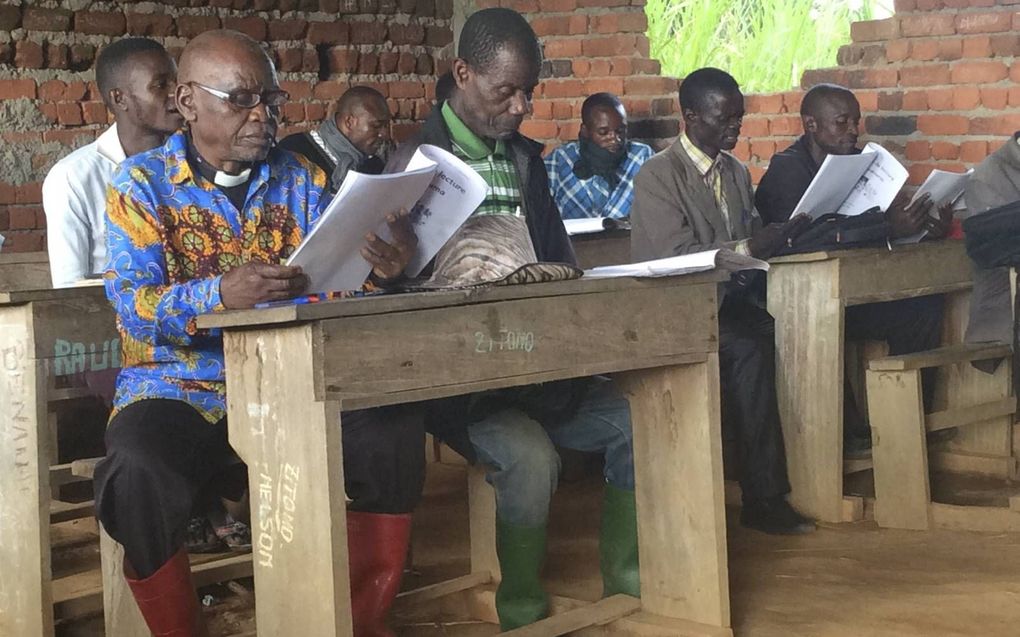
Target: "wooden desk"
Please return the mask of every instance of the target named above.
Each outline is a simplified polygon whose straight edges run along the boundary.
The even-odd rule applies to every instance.
[[[618,596],[549,619],[521,635],[553,635],[613,621],[613,634],[654,635],[730,635],[719,411],[717,339],[717,274],[655,280],[585,280],[463,291],[387,296],[200,316],[200,328],[224,327],[230,442],[250,468],[258,630],[261,635],[351,636],[350,602],[340,422],[341,410],[381,406],[613,371],[630,397],[634,426],[642,600]],[[471,487],[471,574],[402,596],[403,600],[428,600],[495,582],[499,577],[494,538],[494,504],[491,490],[476,478]],[[626,307],[628,312],[605,312],[611,307]]]
[[[83,383],[71,382],[74,375],[119,366],[120,349],[112,311],[100,288],[24,290],[25,285],[11,285],[23,291],[0,291],[0,480],[0,635],[33,637],[53,635],[54,607],[73,601],[61,598],[59,583],[53,581],[50,550],[50,523],[76,514],[80,517],[93,515],[91,502],[74,507],[51,500],[51,485],[66,480],[71,471],[51,469],[56,457],[55,426],[48,406],[54,401],[90,395]],[[18,282],[27,271],[29,278],[45,276],[45,284],[50,284],[46,262],[6,259],[23,255],[4,255],[6,261],[0,264],[0,282]],[[75,591],[75,600],[87,595],[96,604],[100,590]]]
[[[28,290],[37,290],[50,288],[52,284],[48,262],[48,255],[44,252],[18,253],[5,253],[0,253],[0,290],[5,291]]]
[[[847,518],[843,513],[843,477],[842,426],[844,391],[844,311],[847,306],[943,293],[951,305],[965,304],[971,285],[971,267],[962,241],[944,241],[897,247],[891,252],[884,248],[813,253],[772,259],[768,279],[768,310],[775,319],[776,337],[777,390],[787,455],[792,502],[804,513],[831,523]],[[957,306],[946,313],[948,322],[966,314]],[[955,329],[957,339],[963,331]]]
[[[570,237],[580,268],[585,269],[599,266],[623,264],[630,263],[630,230],[622,229],[615,229],[597,233],[576,235]]]

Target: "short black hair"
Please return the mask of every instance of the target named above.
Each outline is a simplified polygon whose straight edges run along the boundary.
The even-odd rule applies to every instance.
[[[623,108],[621,100],[614,94],[607,92],[599,92],[590,96],[583,102],[581,112],[581,118],[583,123],[589,123],[593,111],[597,108],[603,107],[615,110]]]
[[[679,89],[679,100],[682,110],[699,110],[709,94],[729,94],[733,92],[739,92],[739,84],[730,74],[717,68],[705,67],[692,72],[683,79]]]
[[[96,81],[104,102],[108,101],[110,91],[118,87],[117,82],[121,79],[120,75],[125,66],[133,56],[144,53],[156,52],[168,55],[166,49],[158,42],[149,38],[139,37],[128,37],[113,42],[102,49],[96,59],[95,70]]]
[[[840,85],[828,83],[823,83],[812,86],[805,94],[801,102],[800,113],[802,116],[809,115],[817,115],[818,108],[828,98],[837,96],[844,97],[848,97],[856,101],[856,98],[851,90],[845,87]]]
[[[350,115],[356,107],[365,105],[371,102],[375,102],[383,105],[388,113],[389,108],[383,95],[377,90],[371,87],[358,85],[348,89],[339,99],[336,106],[336,113],[340,115]]]
[[[535,33],[523,16],[516,11],[506,8],[488,8],[473,13],[464,24],[458,44],[457,55],[473,68],[484,73],[502,50],[510,47],[527,62],[537,67],[541,65],[542,57],[541,46]]]
[[[457,89],[456,83],[452,71],[447,71],[438,78],[435,87],[435,98],[438,104],[449,100]]]

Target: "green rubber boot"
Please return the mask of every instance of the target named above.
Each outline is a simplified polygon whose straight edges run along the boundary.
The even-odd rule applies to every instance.
[[[546,551],[546,526],[524,527],[507,524],[497,519],[497,552],[502,576],[495,599],[501,630],[506,631],[533,623],[546,617],[548,613],[548,598],[541,585],[540,574]]]
[[[605,488],[600,539],[600,564],[603,581],[603,597],[622,593],[640,598],[640,587],[635,492],[617,488],[607,484]]]

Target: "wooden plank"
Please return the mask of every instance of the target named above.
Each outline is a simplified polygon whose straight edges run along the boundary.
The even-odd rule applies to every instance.
[[[71,463],[63,463],[65,464],[53,465],[50,468],[50,482],[51,488],[60,486],[66,484],[83,481],[87,479],[74,474]]]
[[[949,409],[925,415],[925,426],[928,431],[935,431],[978,423],[1016,413],[1017,408],[1015,396],[995,401],[976,405]]]
[[[892,356],[870,361],[869,369],[877,371],[898,371],[927,368],[974,361],[1003,358],[1011,355],[1011,348],[1008,344],[994,343],[970,343],[951,345],[932,350],[897,356]]]
[[[844,460],[844,466],[843,471],[844,475],[847,475],[864,471],[871,470],[873,467],[873,462],[872,458],[848,459],[850,458]]]
[[[253,576],[253,555],[248,553],[240,555],[230,555],[213,560],[192,565],[192,576],[196,587],[200,587]]]
[[[99,371],[120,367],[120,343],[115,314],[105,296],[87,288],[77,288],[70,290],[78,294],[66,295],[62,298],[33,302],[32,306],[37,327],[34,357],[51,361],[53,376],[60,377],[78,372]]]
[[[229,441],[248,466],[252,497],[252,527],[257,596],[256,620],[260,633],[267,635],[351,635],[350,585],[347,556],[346,512],[339,405],[333,402],[317,403],[314,394],[312,326],[305,325],[253,332],[227,332],[224,341],[227,375]]]
[[[395,609],[411,607],[480,586],[492,583],[493,579],[490,572],[474,572],[467,575],[411,590],[398,593],[395,603]]]
[[[72,503],[54,500],[49,501],[50,517],[50,523],[57,523],[90,517],[94,516],[94,503],[92,500],[76,503]]]
[[[4,290],[0,287],[0,305],[11,304],[21,304],[44,301],[62,301],[74,298],[92,298],[101,299],[106,297],[103,287],[90,286],[62,288],[51,288],[48,283],[45,287],[11,290]]]
[[[920,371],[882,372],[868,370],[867,379],[869,402],[868,407],[873,435],[873,450],[875,490],[876,498],[875,521],[882,527],[921,530],[929,529],[928,506],[931,500],[921,387]]]
[[[856,522],[865,519],[865,499],[860,496],[844,496],[843,501],[842,518],[842,522]]]
[[[71,470],[74,475],[87,479],[93,479],[96,466],[103,458],[99,457],[73,460],[71,464]]]
[[[1020,513],[1007,507],[993,507],[961,506],[938,503],[931,503],[930,508],[932,521],[935,527],[944,529],[983,532],[1020,532]]]
[[[930,451],[929,456],[929,464],[933,470],[989,476],[1007,479],[1016,474],[1016,458],[1010,455],[996,455],[943,451]]]
[[[579,267],[583,269],[589,269],[595,267],[631,263],[630,248],[630,230],[616,230],[570,237],[575,253]]]
[[[946,388],[946,409],[957,409],[1014,398],[1013,389],[1011,357],[1001,362],[991,375],[975,368],[968,362],[941,368],[940,372]],[[948,451],[1003,456],[1013,455],[1012,431],[1013,415],[1008,414],[957,428],[954,436],[947,445]]]
[[[733,632],[730,628],[713,626],[687,620],[664,617],[647,612],[636,612],[604,626],[584,628],[574,633],[575,637],[733,637]]]
[[[497,584],[502,578],[496,548],[496,504],[494,488],[485,480],[485,467],[476,464],[468,467],[468,495],[470,558],[471,570],[474,574],[486,574]]]
[[[51,287],[52,283],[48,262],[31,261],[27,260],[22,262],[0,261],[0,300],[8,293],[25,290],[32,290]],[[11,256],[0,254],[0,258]]]
[[[605,624],[616,620],[641,608],[641,600],[627,595],[619,594],[545,619],[523,627],[501,633],[504,637],[549,637],[567,634],[589,626]]]
[[[101,528],[100,533],[100,546],[102,577],[103,605],[105,634],[120,637],[150,637],[151,633],[148,629],[125,579],[123,566],[124,554],[123,548]]]
[[[768,310],[775,319],[777,395],[786,451],[792,503],[804,514],[828,522],[838,522],[842,519],[843,473],[843,442],[842,433],[844,353],[844,311],[838,296],[840,270],[838,262],[830,260],[773,266],[768,273]]]
[[[880,250],[872,257],[863,254],[840,256],[835,260],[840,264],[839,298],[847,305],[852,305],[949,292],[969,288],[971,284],[971,264],[962,241],[941,241],[925,243],[884,252]]]
[[[35,347],[33,318],[30,306],[0,306],[0,525],[4,535],[0,550],[0,635],[52,636],[53,625],[49,531],[50,449],[46,432],[47,418],[44,400],[46,384],[41,365],[31,358]]]
[[[28,263],[49,263],[48,254],[46,251],[24,252],[8,252],[0,252],[0,266]]]
[[[338,300],[320,303],[280,306],[260,309],[217,312],[198,317],[197,326],[202,329],[236,327],[264,327],[270,325],[345,317],[373,315],[495,302],[519,299],[661,288],[719,282],[729,278],[729,274],[723,270],[689,275],[641,279],[625,278],[576,279],[568,281],[415,293],[391,294]]]
[[[619,375],[618,380],[629,397],[633,421],[639,544],[641,579],[642,607],[653,613],[720,626],[729,626],[730,614],[721,443],[718,356],[711,353],[706,363],[631,372]]]
[[[703,354],[717,347],[715,283],[545,298],[532,298],[470,306],[417,311],[413,321],[400,314],[333,319],[321,322],[323,390],[347,394],[386,394],[498,381],[506,386],[519,383],[507,380],[518,376],[527,383],[535,374],[550,372],[561,378],[631,369],[649,359],[663,361],[674,355]],[[607,307],[627,308],[627,312],[606,312]],[[394,335],[399,335],[399,347],[394,347]],[[634,322],[633,316],[642,315],[642,321]],[[685,308],[681,314],[672,308]]]

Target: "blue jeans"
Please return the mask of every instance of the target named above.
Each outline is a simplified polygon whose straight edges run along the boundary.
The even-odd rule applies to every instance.
[[[555,446],[587,452],[604,452],[604,476],[607,482],[620,489],[634,491],[633,445],[629,404],[610,379],[599,377],[594,379],[574,415],[564,421],[542,425],[518,409],[505,409],[471,425],[468,434],[479,462],[487,466],[487,480],[495,489],[497,504],[497,517],[503,522],[519,526],[534,527],[546,524],[551,496],[557,488],[560,462]]]

